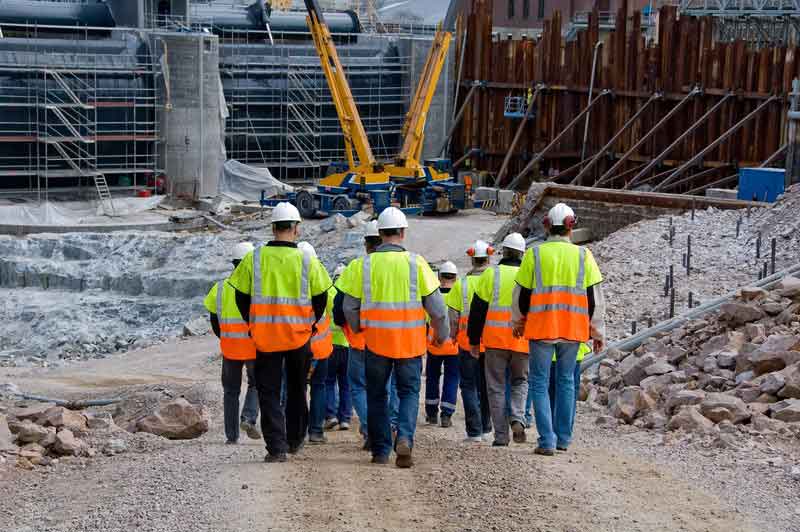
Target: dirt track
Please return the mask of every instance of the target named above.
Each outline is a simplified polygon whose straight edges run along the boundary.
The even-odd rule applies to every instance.
[[[12,380],[27,391],[62,396],[86,395],[101,396],[121,385],[159,384],[181,386],[193,382],[208,389],[205,399],[218,405],[212,409],[213,429],[199,441],[159,442],[144,453],[134,452],[29,472],[13,470],[0,483],[0,530],[21,531],[237,531],[241,530],[306,531],[485,531],[603,530],[614,531],[734,531],[764,529],[748,525],[752,514],[739,514],[719,485],[685,482],[685,469],[635,457],[643,442],[629,434],[595,428],[593,413],[580,413],[577,441],[569,453],[549,459],[533,456],[533,443],[500,449],[462,444],[463,426],[459,413],[452,429],[420,426],[415,455],[417,464],[411,471],[369,464],[369,454],[358,449],[354,431],[329,433],[328,445],[307,447],[287,464],[263,464],[263,444],[250,440],[236,447],[223,445],[217,363],[214,357],[215,343],[209,339],[195,339],[48,372],[4,369],[0,380]],[[708,458],[695,457],[697,467]],[[655,438],[644,446],[656,446]]]

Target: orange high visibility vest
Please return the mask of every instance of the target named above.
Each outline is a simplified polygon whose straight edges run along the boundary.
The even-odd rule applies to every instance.
[[[366,348],[366,341],[363,330],[357,333],[353,332],[350,326],[346,323],[342,328],[342,330],[350,346],[350,348],[362,351]]]
[[[270,352],[287,351],[297,349],[309,342],[315,318],[311,301],[309,287],[310,256],[298,251],[302,257],[300,292],[299,297],[263,296],[262,283],[261,246],[257,246],[253,254],[253,292],[250,309],[250,331],[258,350],[262,352]]]
[[[425,312],[421,301],[418,297],[418,273],[417,254],[408,252],[409,272],[409,295],[406,301],[390,302],[373,301],[371,279],[372,255],[364,256],[362,275],[363,292],[360,312],[361,328],[364,332],[367,348],[374,353],[390,358],[412,358],[423,355],[426,350],[426,333]]]
[[[311,350],[313,355],[313,359],[320,360],[327,359],[331,354],[333,350],[332,336],[330,326],[331,325],[330,318],[327,313],[323,317],[317,324],[317,330],[311,337]]]
[[[434,344],[434,333],[433,328],[429,327],[428,329],[427,342],[428,342],[427,349],[429,354],[439,356],[457,355],[459,352],[459,347],[457,342],[453,339],[449,337],[439,346]]]
[[[537,246],[532,249],[534,256],[534,280],[524,334],[525,338],[535,340],[554,340],[561,339],[578,342],[585,342],[589,340],[590,332],[590,322],[587,293],[584,284],[586,249],[579,247],[579,266],[576,280],[561,279],[559,284],[544,286],[542,279],[541,247]]]
[[[507,283],[504,287],[500,265],[494,267],[493,280],[493,294],[490,302],[482,335],[482,341],[487,348],[508,350],[528,354],[529,350],[529,342],[524,338],[514,338],[512,324],[512,313],[510,305],[501,305],[501,290],[507,293],[505,299],[509,298],[512,291],[517,268],[512,276],[506,278]]]
[[[461,280],[461,287],[462,309],[459,315],[458,330],[456,338],[459,348],[465,351],[470,351],[470,343],[468,335],[468,326],[470,306],[469,291],[469,277],[474,277],[477,282],[478,276],[465,275]],[[483,341],[480,342],[480,353],[485,352],[485,347]]]
[[[216,306],[216,312],[219,323],[220,333],[220,347],[223,357],[232,360],[254,360],[256,357],[256,347],[249,333],[249,325],[241,316],[235,317],[230,317],[230,312],[223,314],[223,293],[225,292],[226,280],[222,280],[217,283]],[[229,292],[229,296],[235,293],[232,288]]]

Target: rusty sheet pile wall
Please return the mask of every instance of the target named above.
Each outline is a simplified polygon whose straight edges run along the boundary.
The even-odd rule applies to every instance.
[[[559,12],[546,22],[540,40],[492,40],[491,0],[475,0],[474,9],[460,29],[459,43],[466,42],[459,105],[468,98],[471,86],[479,84],[467,105],[453,142],[452,159],[461,165],[488,171],[502,185],[518,186],[531,179],[618,188],[646,185],[656,190],[697,193],[710,186],[731,185],[738,168],[776,161],[785,148],[787,96],[800,69],[796,47],[776,45],[757,49],[745,41],[715,42],[712,17],[679,17],[674,5],[660,8],[657,40],[643,35],[639,11],[628,17],[625,3],[617,13],[615,31],[600,35],[597,12],[591,14],[588,28],[571,41],[562,39],[562,22]],[[508,97],[526,99],[532,95],[534,115],[528,120],[503,116]],[[593,53],[597,40],[602,40],[593,91],[585,158],[581,163],[588,94],[591,81]]]

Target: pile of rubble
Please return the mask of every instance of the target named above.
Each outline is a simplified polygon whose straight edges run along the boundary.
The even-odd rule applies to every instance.
[[[688,323],[684,326],[651,338],[632,353],[613,352],[599,364],[595,373],[583,376],[582,394],[589,402],[607,406],[610,416],[629,424],[650,429],[683,430],[710,435],[772,432],[800,438],[800,278],[786,277],[773,289],[743,288],[736,298],[726,303],[715,313]],[[597,422],[609,422],[608,416],[601,416]]]
[[[76,457],[92,458],[100,454],[111,456],[126,452],[130,446],[140,444],[132,433],[144,433],[170,439],[187,439],[199,437],[209,430],[208,416],[203,408],[193,405],[182,397],[160,405],[151,412],[126,421],[123,427],[118,426],[111,414],[106,412],[91,412],[70,410],[66,407],[40,403],[26,406],[8,408],[5,414],[0,413],[0,464],[15,456],[17,468],[32,469],[36,466],[51,466]]]

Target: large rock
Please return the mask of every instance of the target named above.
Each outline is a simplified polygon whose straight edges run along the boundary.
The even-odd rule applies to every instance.
[[[110,413],[87,413],[86,417],[88,428],[92,430],[112,430],[117,428]]]
[[[154,434],[171,439],[190,439],[198,437],[208,431],[209,426],[207,418],[202,408],[191,404],[185,398],[178,398],[163,405],[154,413],[139,420],[136,425],[138,431]]]
[[[719,367],[725,369],[732,369],[736,367],[737,362],[736,360],[737,354],[727,351],[722,351],[717,354],[716,358],[716,362]]]
[[[13,408],[8,412],[11,416],[21,421],[28,419],[35,422],[41,415],[54,405],[51,403],[36,403],[34,404],[22,407]]]
[[[664,360],[660,360],[650,365],[645,368],[645,373],[649,376],[656,376],[670,373],[676,370],[676,368]]]
[[[775,319],[776,324],[783,325],[789,325],[798,319],[800,312],[800,303],[794,303],[782,311]]]
[[[800,399],[800,362],[788,367],[779,374],[772,374],[769,376],[776,375],[780,375],[783,379],[783,385],[777,392],[777,396],[781,398],[793,398]],[[775,394],[775,392],[766,392],[769,393]]]
[[[660,397],[669,387],[672,382],[672,378],[671,374],[664,374],[662,375],[653,375],[641,381],[640,386],[648,395],[654,398]]]
[[[14,443],[14,436],[11,432],[7,422],[7,416],[0,414],[0,452],[5,451],[11,451],[16,449],[16,445]]]
[[[209,320],[205,315],[200,317],[196,317],[185,323],[182,332],[182,336],[186,337],[197,336],[202,336],[210,333],[212,329]]]
[[[80,440],[76,438],[70,429],[64,428],[57,433],[55,442],[51,448],[56,454],[64,456],[77,456],[81,451],[84,445]]]
[[[713,429],[714,423],[702,415],[699,410],[699,406],[694,405],[681,408],[670,420],[667,425],[667,430],[675,430],[682,429],[689,432],[697,432],[706,433]]]
[[[720,318],[731,323],[733,326],[737,326],[756,321],[764,317],[766,313],[758,307],[737,301],[732,301],[723,304],[720,308]]]
[[[759,349],[749,355],[749,359],[752,365],[753,370],[756,375],[761,375],[781,370],[786,366],[784,352]]]
[[[639,358],[634,355],[630,355],[621,361],[618,368],[622,376],[624,383],[628,386],[636,386],[648,376],[645,370],[645,368],[653,364],[656,360],[655,354],[646,353]]]
[[[745,342],[745,336],[743,333],[736,331],[729,331],[711,338],[701,347],[700,354],[704,355],[723,350],[738,353],[744,344]]]
[[[751,301],[760,299],[765,298],[768,294],[768,292],[762,288],[756,287],[743,287],[740,292],[742,299],[746,301]]]
[[[800,399],[788,399],[772,404],[770,408],[772,418],[782,421],[789,422],[800,422]]]
[[[22,443],[37,443],[43,440],[48,435],[48,431],[46,428],[34,423],[29,420],[25,420],[21,422],[10,423],[10,428],[11,432],[15,433],[19,442]]]
[[[765,375],[759,386],[760,392],[775,395],[783,388],[786,383],[786,378],[782,372],[773,372]]]
[[[655,406],[655,402],[650,396],[637,386],[628,386],[618,393],[609,396],[610,410],[611,415],[628,423],[632,422],[640,412],[645,412]]]
[[[792,276],[787,276],[780,281],[776,287],[777,292],[783,297],[794,298],[800,296],[800,279]]]
[[[724,420],[728,420],[735,424],[747,421],[751,415],[744,401],[734,396],[721,393],[709,393],[700,405],[700,412],[706,417],[716,423],[718,423]]]
[[[700,404],[706,397],[706,393],[701,390],[680,390],[668,398],[666,404],[666,410],[668,414],[673,412],[681,407]]]
[[[53,406],[47,410],[37,418],[37,422],[41,425],[46,426],[50,426],[58,428],[66,428],[72,431],[79,431],[87,429],[87,420],[82,414],[73,411],[61,406]]]

